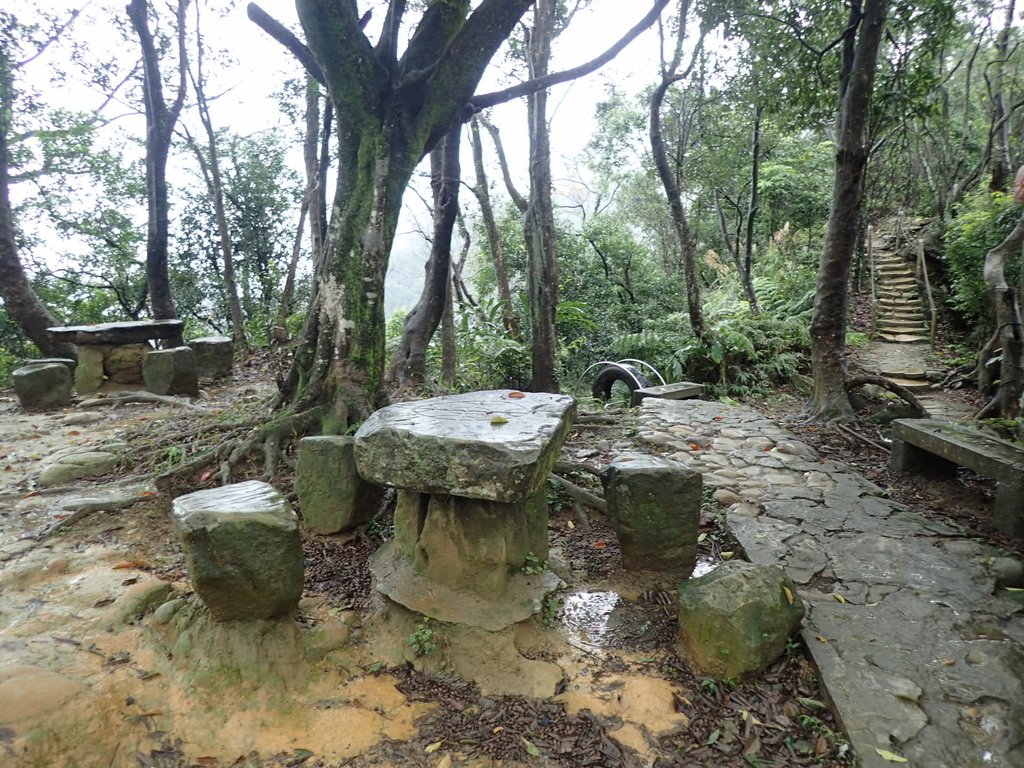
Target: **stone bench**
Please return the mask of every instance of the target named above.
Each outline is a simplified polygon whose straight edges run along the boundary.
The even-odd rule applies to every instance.
[[[78,364],[75,371],[75,388],[81,395],[97,391],[106,379],[128,385],[144,383],[143,362],[146,355],[152,348],[150,342],[172,339],[181,336],[183,325],[181,320],[117,322],[93,325],[54,327],[47,329],[52,339],[70,343],[78,346]]]
[[[704,394],[704,385],[690,382],[677,382],[667,384],[636,389],[632,392],[631,405],[636,406],[640,404],[642,400],[649,397],[663,399],[674,400],[698,398]]]
[[[247,482],[190,493],[173,499],[172,517],[183,548],[188,573],[194,589],[217,621],[268,619],[294,611],[301,596],[304,578],[304,565],[297,517],[285,497],[270,485],[259,481]]]
[[[893,422],[893,437],[891,466],[895,471],[949,475],[958,466],[966,467],[983,476],[997,481],[997,494],[992,520],[994,527],[1015,538],[1024,538],[1024,448],[1007,441],[992,437],[966,426],[934,419],[901,419]]]
[[[495,631],[530,617],[554,583],[543,567],[548,557],[546,482],[576,412],[572,397],[501,390],[464,394],[396,404],[373,413],[355,435],[354,454],[359,474],[368,482],[399,488],[394,540],[375,554],[371,564],[379,589],[390,598],[427,616]]]

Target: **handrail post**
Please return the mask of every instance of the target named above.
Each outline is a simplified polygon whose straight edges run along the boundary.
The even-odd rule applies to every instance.
[[[919,238],[916,243],[917,247],[917,251],[918,269],[923,278],[930,314],[930,344],[932,349],[935,349],[936,342],[937,320],[937,311],[932,292],[926,262],[924,243],[923,239]]]

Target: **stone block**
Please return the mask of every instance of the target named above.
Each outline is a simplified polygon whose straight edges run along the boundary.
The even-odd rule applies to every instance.
[[[144,357],[143,370],[146,388],[151,392],[162,395],[175,395],[180,394],[197,396],[199,391],[195,360],[192,350],[188,347],[177,347],[169,349],[152,351]]]
[[[38,358],[36,359],[24,359],[22,367],[27,367],[35,365],[40,365],[52,363],[59,363],[66,366],[73,375],[76,367],[76,360],[69,358]]]
[[[624,455],[613,460],[602,476],[610,517],[620,545],[623,566],[630,569],[668,571],[683,577],[689,576],[696,563],[697,542],[702,496],[702,476],[680,463],[666,459],[643,455]]]
[[[213,380],[230,377],[233,369],[234,343],[230,337],[222,336],[209,336],[191,340],[187,344],[193,351],[195,357],[197,373],[200,378]]]
[[[141,343],[110,346],[104,356],[104,372],[110,380],[120,384],[143,384],[144,359],[151,350],[149,345]]]
[[[575,401],[568,396],[501,390],[463,394],[395,404],[374,412],[355,435],[355,456],[360,475],[369,481],[402,489],[502,502],[524,502],[542,491],[575,414]]]
[[[75,388],[79,394],[89,394],[97,391],[104,382],[104,348],[100,346],[81,346],[78,350],[78,359],[75,371]]]
[[[67,406],[71,404],[72,386],[72,376],[67,366],[61,363],[46,363],[27,366],[16,369],[12,374],[12,382],[21,407],[27,411],[43,411]]]
[[[738,561],[725,563],[706,575],[682,583],[678,589],[679,623],[678,652],[701,673],[721,678],[734,678],[764,669],[782,654],[789,639],[798,629],[805,612],[804,603],[797,597],[795,585],[778,566],[758,565]]]
[[[352,529],[368,521],[378,510],[384,489],[364,481],[357,472],[353,452],[354,438],[347,436],[316,436],[302,439],[299,444],[299,455],[295,486],[304,523],[318,533],[329,534]]]
[[[257,480],[188,494],[173,500],[172,515],[183,546],[188,573],[195,591],[208,607],[213,618],[220,621],[266,619],[289,613],[297,606],[302,593],[304,574],[298,519],[287,500],[272,486]]]

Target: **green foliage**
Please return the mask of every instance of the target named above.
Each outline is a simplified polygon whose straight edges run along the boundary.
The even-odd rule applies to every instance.
[[[547,568],[547,561],[542,561],[532,552],[528,552],[524,562],[520,570],[524,575],[535,575],[544,573]]]
[[[948,266],[952,289],[950,303],[974,329],[976,338],[986,337],[992,332],[994,320],[988,290],[983,278],[983,267],[987,252],[1001,242],[1010,233],[1022,212],[1008,194],[980,192],[967,198],[945,233],[945,259]],[[1013,285],[1021,267],[1020,255],[1010,261],[1006,271],[1007,281]]]
[[[423,617],[417,624],[415,631],[408,636],[407,643],[417,657],[423,657],[430,656],[438,650],[440,639],[434,624],[429,617]]]

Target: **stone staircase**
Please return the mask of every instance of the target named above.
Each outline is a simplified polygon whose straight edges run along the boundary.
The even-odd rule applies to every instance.
[[[929,325],[921,298],[915,273],[911,264],[898,253],[885,248],[879,248],[874,255],[875,306],[875,335],[882,340],[899,343],[927,342],[929,336]]]

